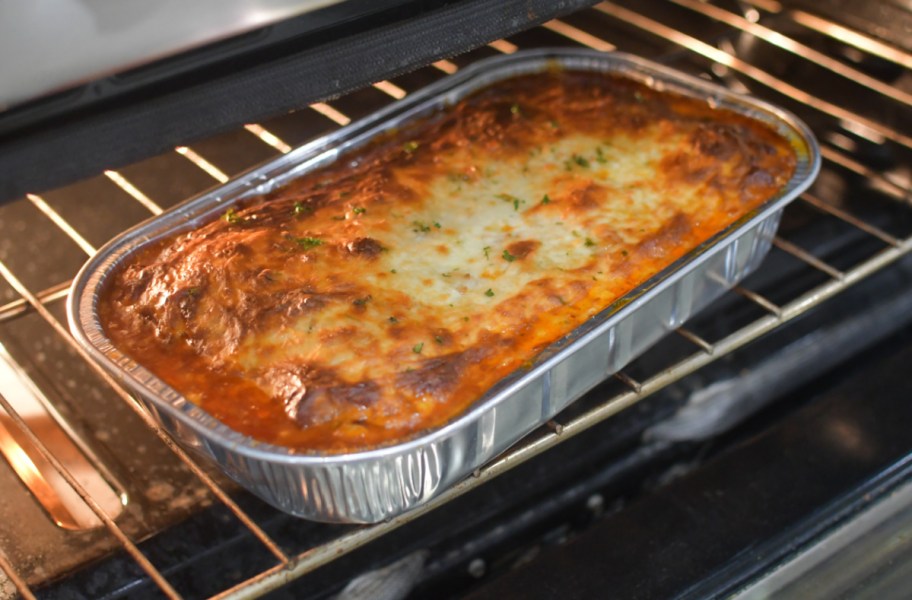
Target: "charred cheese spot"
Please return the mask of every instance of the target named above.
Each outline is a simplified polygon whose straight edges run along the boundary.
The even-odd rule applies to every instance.
[[[509,244],[506,249],[510,256],[520,260],[524,259],[542,245],[541,241],[533,240],[520,240]]]
[[[330,371],[315,369],[307,365],[283,365],[265,371],[258,379],[283,405],[285,413],[292,419],[304,426],[310,426],[328,423],[336,419],[341,411],[351,406],[366,407],[374,403],[379,397],[378,385],[373,381],[365,381],[350,383],[341,381]]]
[[[372,259],[377,257],[380,253],[384,251],[384,247],[377,240],[367,237],[363,237],[347,243],[346,248],[351,254]]]
[[[316,452],[344,452],[398,442],[455,418],[507,374],[529,365],[538,352],[773,195],[790,179],[796,160],[787,142],[758,123],[687,98],[656,92],[634,82],[591,73],[551,72],[517,77],[470,96],[444,112],[382,136],[369,145],[262,197],[247,199],[230,214],[141,250],[110,278],[100,303],[100,318],[114,343],[227,425],[258,440]]]

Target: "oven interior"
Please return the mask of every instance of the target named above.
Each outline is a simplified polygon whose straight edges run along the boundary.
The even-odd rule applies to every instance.
[[[608,586],[620,595],[728,595],[740,589],[907,481],[912,410],[903,399],[912,343],[912,55],[902,31],[912,19],[910,8],[889,0],[848,8],[845,2],[619,0],[578,8],[535,26],[531,8],[522,27],[478,34],[486,40],[462,40],[460,49],[418,51],[430,64],[330,97],[326,89],[307,106],[255,108],[262,118],[205,138],[188,129],[176,147],[139,160],[148,145],[113,158],[110,149],[90,148],[69,167],[60,147],[41,160],[61,162],[63,174],[43,179],[27,173],[12,186],[42,186],[0,202],[0,485],[0,596],[49,598],[220,597],[440,597],[523,592],[523,596],[588,595]],[[386,523],[368,526],[325,525],[294,519],[263,504],[176,446],[116,382],[85,360],[68,333],[63,310],[69,283],[87,257],[119,232],[268,159],[361,117],[481,58],[542,46],[577,46],[634,53],[779,104],[809,123],[822,147],[823,167],[816,185],[786,210],[771,253],[758,272],[565,412],[431,504]],[[425,17],[459,3],[422,4]]]

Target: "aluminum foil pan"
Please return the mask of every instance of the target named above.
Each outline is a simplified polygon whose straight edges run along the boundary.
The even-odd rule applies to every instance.
[[[179,442],[216,463],[230,477],[272,505],[294,515],[327,522],[379,522],[424,504],[493,458],[619,369],[755,269],[768,251],[784,206],[809,186],[820,167],[819,149],[808,127],[784,110],[638,58],[623,54],[561,49],[542,49],[481,61],[363,120],[299,148],[120,235],[91,258],[74,281],[68,303],[71,331],[92,357],[136,394],[137,398]],[[501,381],[465,413],[442,427],[396,445],[344,455],[313,455],[254,441],[223,425],[113,346],[102,330],[97,311],[98,294],[109,274],[129,255],[153,240],[191,228],[222,213],[239,198],[264,193],[367,142],[381,132],[436,111],[492,83],[519,75],[555,67],[621,74],[656,88],[696,97],[767,124],[789,140],[798,157],[796,172],[781,193],[552,345],[527,368]]]

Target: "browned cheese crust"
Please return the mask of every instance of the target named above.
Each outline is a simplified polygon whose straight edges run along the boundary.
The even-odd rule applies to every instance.
[[[228,426],[255,439],[305,451],[337,453],[387,445],[444,424],[465,411],[501,378],[527,366],[541,350],[776,194],[793,174],[796,159],[788,143],[773,131],[753,121],[692,99],[657,92],[627,79],[589,73],[558,71],[515,78],[475,94],[438,115],[380,137],[377,141],[266,196],[249,199],[220,218],[135,253],[109,280],[99,304],[104,329],[115,345]]]

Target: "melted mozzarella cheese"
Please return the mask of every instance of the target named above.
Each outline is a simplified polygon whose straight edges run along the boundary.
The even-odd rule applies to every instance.
[[[219,220],[150,249],[118,275],[101,307],[111,337],[179,390],[231,426],[258,439],[308,450],[342,451],[393,442],[453,418],[505,376],[530,363],[541,350],[776,193],[791,175],[795,159],[787,143],[774,133],[746,119],[623,81],[606,81],[596,74],[540,74],[507,82],[501,94],[467,99],[440,118],[388,136],[351,157],[312,173],[267,198],[255,199]]]

